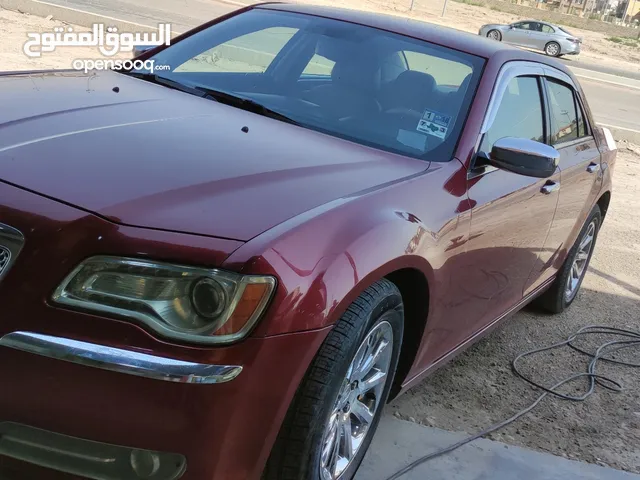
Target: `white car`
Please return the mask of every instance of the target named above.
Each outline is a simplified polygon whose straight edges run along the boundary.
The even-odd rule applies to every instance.
[[[481,27],[479,31],[479,35],[510,44],[518,46],[543,51],[546,55],[557,57],[564,55],[576,55],[580,53],[582,39],[575,36],[562,27],[549,23],[531,20],[525,20],[508,25],[496,24],[488,24]]]

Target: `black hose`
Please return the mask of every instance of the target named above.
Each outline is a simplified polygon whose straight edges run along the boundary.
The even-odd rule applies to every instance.
[[[517,356],[512,363],[513,372],[522,379],[544,392],[534,402],[511,417],[461,441],[426,455],[413,462],[386,479],[387,480],[396,480],[416,467],[432,459],[451,452],[462,446],[498,430],[512,423],[532,410],[549,394],[566,400],[579,402],[584,401],[595,392],[596,384],[614,392],[621,392],[624,388],[622,384],[608,377],[597,374],[596,369],[598,362],[602,361],[630,367],[640,367],[640,363],[633,363],[614,359],[607,356],[618,351],[634,347],[640,347],[640,332],[605,326],[593,325],[583,327],[564,341],[548,346],[528,351]],[[518,369],[518,364],[521,359],[539,353],[567,346],[584,355],[591,357],[587,372],[575,374],[562,380],[551,387],[546,387],[526,376]],[[580,337],[590,335],[603,335],[603,334],[623,337],[623,339],[606,342],[602,344],[592,353],[578,347],[573,343]],[[581,395],[570,395],[561,393],[556,390],[566,384],[582,378],[589,378],[589,388]]]

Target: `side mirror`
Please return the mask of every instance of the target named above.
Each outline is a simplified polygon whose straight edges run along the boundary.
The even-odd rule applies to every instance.
[[[489,163],[495,167],[523,175],[540,178],[548,178],[554,174],[559,163],[560,153],[554,148],[548,145],[528,139],[509,137],[505,137],[495,142],[490,155]]]
[[[509,28],[510,30],[515,28],[515,26],[513,25],[509,25]]]
[[[154,46],[144,45],[145,46],[137,45],[139,46],[134,46],[133,53],[133,58],[137,58],[139,56],[155,47]]]

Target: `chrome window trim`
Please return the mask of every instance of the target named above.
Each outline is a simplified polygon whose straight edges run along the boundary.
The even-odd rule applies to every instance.
[[[566,148],[583,143],[587,142],[588,141],[595,141],[595,138],[593,136],[589,135],[590,136],[581,137],[577,139],[572,140],[551,145],[552,146],[557,149],[561,149]]]
[[[544,71],[541,64],[527,61],[513,61],[505,64],[500,71],[498,75],[482,126],[478,140],[478,147],[482,136],[490,129],[494,122],[503,96],[511,80],[517,77],[526,76],[535,76],[540,77],[544,76]]]
[[[7,334],[0,338],[0,345],[29,353],[91,367],[158,380],[181,383],[200,384],[215,384],[228,382],[236,378],[242,372],[243,366],[202,364],[184,361],[137,352],[75,340],[30,332],[19,331]]]

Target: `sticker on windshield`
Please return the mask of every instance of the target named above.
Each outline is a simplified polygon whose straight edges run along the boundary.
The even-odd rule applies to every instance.
[[[437,112],[426,110],[417,127],[418,131],[434,136],[444,140],[445,138],[451,122],[451,116],[445,115]]]

